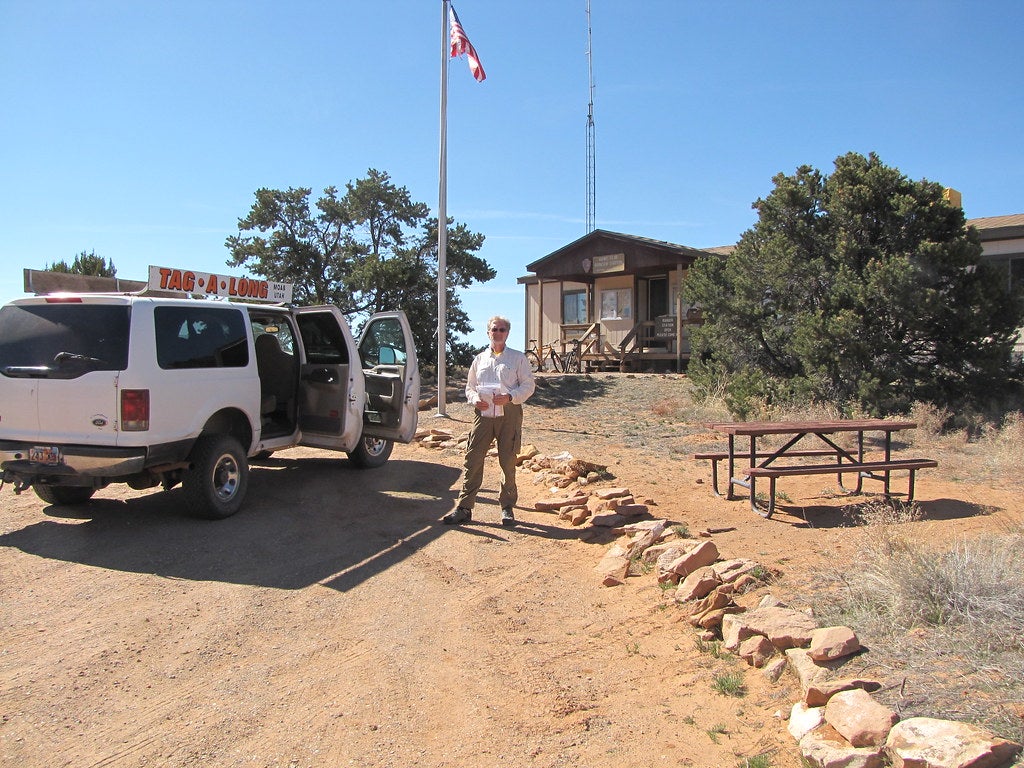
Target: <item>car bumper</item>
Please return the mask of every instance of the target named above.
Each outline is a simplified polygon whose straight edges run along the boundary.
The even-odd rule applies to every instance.
[[[30,449],[37,448],[36,444],[0,440],[0,467],[5,475],[49,477],[115,477],[136,474],[144,469],[146,458],[145,448],[126,448],[95,446],[65,445],[53,446],[59,450],[59,457],[55,463],[46,463],[30,460]]]

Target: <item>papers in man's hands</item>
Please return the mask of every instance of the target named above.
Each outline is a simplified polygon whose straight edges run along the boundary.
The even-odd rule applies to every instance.
[[[503,393],[503,387],[499,384],[480,384],[476,388],[478,394],[481,400],[488,405],[487,409],[480,412],[483,417],[494,418],[503,416],[503,406],[495,405],[493,401],[495,396]]]

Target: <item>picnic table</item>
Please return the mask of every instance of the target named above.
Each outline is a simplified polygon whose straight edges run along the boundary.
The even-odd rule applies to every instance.
[[[893,471],[909,471],[907,501],[913,501],[916,470],[938,466],[936,460],[921,458],[892,458],[892,433],[917,428],[913,421],[881,419],[840,419],[816,421],[767,421],[711,423],[705,426],[728,436],[728,451],[697,453],[693,458],[711,460],[713,490],[716,495],[723,496],[718,486],[718,462],[726,460],[728,472],[725,499],[734,499],[733,487],[746,488],[752,510],[765,517],[771,517],[776,508],[776,481],[781,477],[800,475],[837,474],[840,489],[846,493],[861,493],[865,478],[883,482],[883,493],[890,496],[890,476]],[[882,433],[881,457],[867,458],[865,434]],[[769,498],[766,506],[761,506],[756,497],[756,481],[761,477],[769,479]],[[857,448],[849,450],[841,447],[832,436],[838,433],[857,433]],[[770,436],[789,436],[780,448],[758,448],[758,440]],[[856,474],[856,485],[851,489],[844,488],[842,480],[845,474]],[[826,463],[793,463],[789,459],[822,458]],[[749,439],[749,447],[737,447],[737,437]],[[804,438],[809,439],[816,447],[808,448]]]

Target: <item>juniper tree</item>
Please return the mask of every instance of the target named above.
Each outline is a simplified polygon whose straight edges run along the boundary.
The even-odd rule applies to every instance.
[[[687,283],[688,300],[703,307],[706,323],[695,334],[691,373],[699,387],[724,381],[732,409],[743,416],[758,402],[770,403],[785,399],[823,400],[877,414],[904,411],[914,400],[950,405],[988,397],[1007,386],[1020,372],[1010,356],[1017,328],[1024,322],[1024,304],[1008,292],[1004,280],[981,259],[982,247],[975,231],[967,226],[962,209],[945,201],[941,184],[911,180],[873,155],[848,154],[837,158],[830,176],[803,165],[792,175],[777,174],[771,194],[754,202],[759,221],[743,234],[732,255],[697,262]]]

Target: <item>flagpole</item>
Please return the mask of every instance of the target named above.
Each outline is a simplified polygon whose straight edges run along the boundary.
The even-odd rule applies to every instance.
[[[447,103],[448,32],[448,0],[442,0],[440,82],[440,136],[439,169],[438,234],[438,256],[437,341],[438,348],[437,359],[437,416],[443,417],[447,416],[446,409],[446,258],[447,236],[446,190],[447,184],[447,121],[446,117]]]

